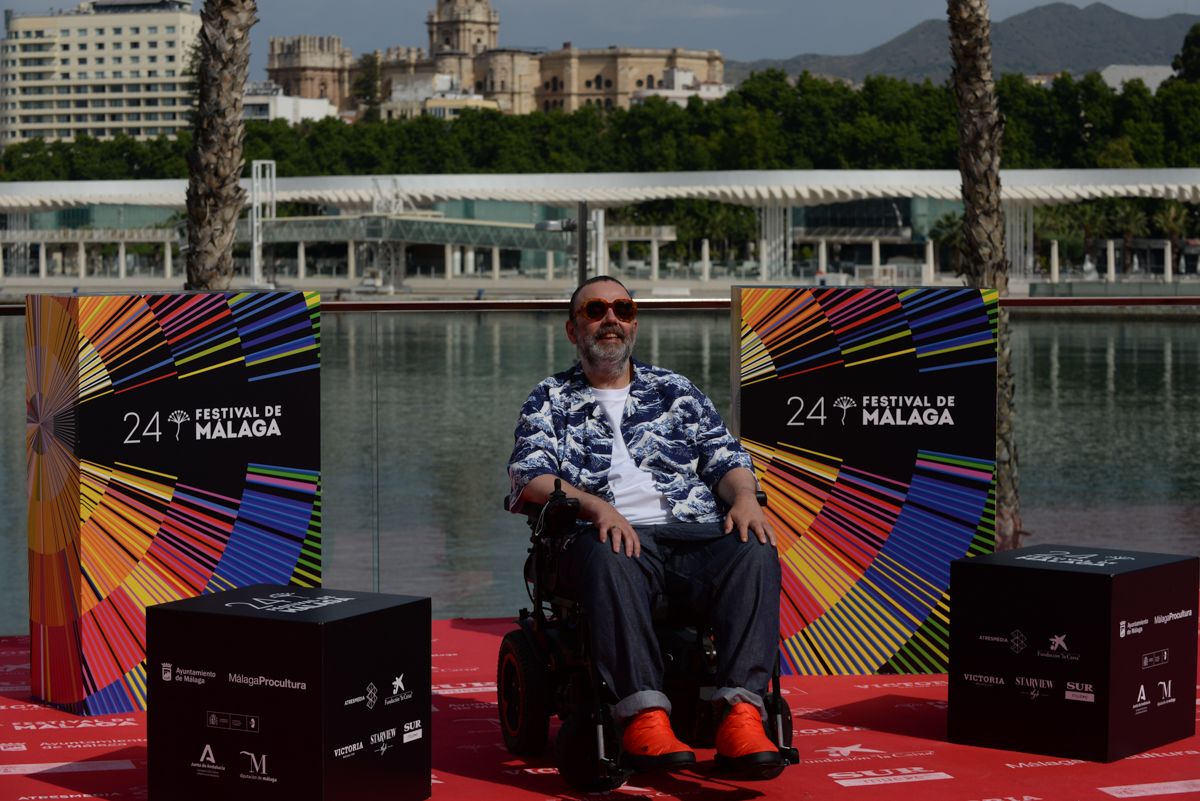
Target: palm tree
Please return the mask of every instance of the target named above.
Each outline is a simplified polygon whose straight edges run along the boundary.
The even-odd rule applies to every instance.
[[[963,233],[963,216],[956,212],[948,212],[937,219],[930,228],[927,235],[937,246],[935,253],[939,253],[944,248],[949,248],[952,268],[956,275],[963,275],[962,253],[964,244]]]
[[[245,129],[242,118],[244,89],[249,67],[250,29],[256,20],[256,0],[205,0],[201,14],[200,55],[198,69],[198,95],[191,150],[188,156],[189,178],[187,193],[187,289],[226,289],[233,276],[233,247],[237,220],[246,195],[238,183],[244,166],[243,147]]]
[[[1181,244],[1188,227],[1188,216],[1187,211],[1183,204],[1177,201],[1167,201],[1153,217],[1153,222],[1156,229],[1162,232],[1171,244],[1172,264],[1172,271],[1174,275],[1178,275],[1177,265],[1182,256],[1181,249]]]
[[[1008,264],[1005,251],[1003,211],[1001,205],[1000,162],[1003,127],[993,78],[990,33],[989,6],[987,0],[947,0],[953,68],[952,83],[956,103],[959,137],[958,156],[964,204],[963,234],[966,274],[970,285],[981,288],[994,287],[1002,297],[1008,293]],[[1017,548],[1022,532],[1018,491],[1018,463],[1014,424],[1014,382],[1007,310],[1001,309],[998,316],[996,485],[996,549]]]
[[[1083,234],[1084,242],[1085,256],[1093,265],[1097,265],[1096,244],[1099,237],[1107,234],[1110,222],[1108,210],[1100,203],[1093,202],[1078,205],[1075,215]]]
[[[1127,200],[1113,201],[1111,209],[1110,220],[1113,229],[1120,233],[1123,241],[1122,254],[1122,273],[1129,273],[1133,256],[1133,240],[1146,234],[1148,230],[1148,217],[1139,203]]]

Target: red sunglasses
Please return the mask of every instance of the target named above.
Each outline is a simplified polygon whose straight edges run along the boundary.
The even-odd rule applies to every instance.
[[[637,312],[636,303],[630,299],[618,299],[611,301],[600,299],[593,299],[583,303],[579,310],[586,318],[592,321],[602,320],[606,315],[609,308],[613,310],[614,315],[622,322],[631,322],[636,318]]]

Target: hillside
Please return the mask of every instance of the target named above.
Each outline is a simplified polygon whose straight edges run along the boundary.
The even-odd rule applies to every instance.
[[[1114,64],[1168,64],[1179,51],[1189,27],[1200,21],[1200,15],[1180,14],[1154,19],[1140,18],[1114,9],[1100,2],[1081,8],[1065,3],[1050,3],[992,24],[994,66],[997,73],[1054,73],[1067,70],[1078,76]],[[951,70],[946,19],[928,20],[881,45],[858,55],[837,56],[806,54],[784,60],[730,61],[726,64],[726,81],[736,84],[754,71],[777,67],[795,75],[803,71],[861,82],[868,74],[885,75],[916,81],[928,78],[938,83],[948,78]]]

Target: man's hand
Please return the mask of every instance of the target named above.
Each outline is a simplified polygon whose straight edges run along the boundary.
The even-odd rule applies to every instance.
[[[605,543],[611,541],[613,553],[619,553],[623,550],[626,556],[633,557],[641,557],[640,541],[631,523],[612,506],[601,499],[596,498],[597,516],[592,520],[597,529],[600,542]]]
[[[729,471],[717,485],[717,492],[730,507],[725,519],[724,531],[728,535],[736,530],[739,538],[742,542],[746,542],[752,532],[760,543],[776,546],[776,537],[756,496],[757,484],[752,473],[747,469],[739,467]]]
[[[561,490],[567,495],[580,501],[580,518],[595,524],[601,544],[611,542],[614,554],[623,552],[630,557],[639,557],[641,552],[640,541],[631,523],[610,504],[597,496],[581,491],[564,481],[560,481]],[[523,501],[538,504],[545,504],[554,488],[555,477],[550,475],[540,475],[528,483],[521,497]]]

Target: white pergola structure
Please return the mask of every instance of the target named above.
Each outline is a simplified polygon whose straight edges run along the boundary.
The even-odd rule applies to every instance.
[[[869,199],[902,198],[960,199],[960,174],[953,170],[807,170],[803,171],[733,171],[711,172],[504,174],[294,177],[277,179],[275,201],[309,203],[366,211],[379,206],[381,186],[386,186],[390,201],[410,209],[435,202],[467,199],[509,201],[571,207],[584,203],[597,210],[656,200],[702,199],[758,208],[762,224],[758,252],[761,281],[790,274],[791,208]],[[1012,263],[1025,266],[1033,257],[1033,207],[1116,197],[1162,198],[1200,204],[1200,169],[1152,169],[1116,170],[1088,169],[1084,170],[1001,170],[1002,200],[1006,214],[1008,254]],[[186,180],[100,181],[0,183],[0,213],[13,214],[95,204],[124,204],[184,209]]]

